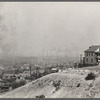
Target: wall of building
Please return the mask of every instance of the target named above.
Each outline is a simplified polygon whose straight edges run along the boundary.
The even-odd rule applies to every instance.
[[[95,65],[96,63],[96,57],[95,53],[92,52],[86,52],[85,53],[85,64],[91,65]],[[91,53],[93,54],[92,56]],[[86,54],[88,53],[88,55]],[[88,58],[88,62],[87,60]],[[92,60],[92,61],[91,62],[91,60]],[[90,53],[90,54],[89,54],[89,53]]]

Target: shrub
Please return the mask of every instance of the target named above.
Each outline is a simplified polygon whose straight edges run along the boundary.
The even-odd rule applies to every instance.
[[[38,95],[40,96],[36,96],[36,98],[45,98],[45,95]]]
[[[55,82],[54,80],[53,85],[56,89],[56,91],[59,90],[61,82],[60,80]]]
[[[78,83],[76,87],[80,87],[80,83]]]
[[[95,80],[96,76],[94,73],[90,72],[85,78],[85,80]]]

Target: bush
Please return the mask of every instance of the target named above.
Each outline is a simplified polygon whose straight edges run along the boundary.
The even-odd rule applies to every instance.
[[[45,95],[38,95],[40,96],[36,96],[36,98],[45,98]]]
[[[94,73],[90,72],[85,78],[85,80],[95,80],[96,76]]]
[[[76,87],[80,87],[80,83],[78,83]]]
[[[56,89],[56,91],[59,90],[61,82],[60,80],[55,82],[54,80],[53,85]]]

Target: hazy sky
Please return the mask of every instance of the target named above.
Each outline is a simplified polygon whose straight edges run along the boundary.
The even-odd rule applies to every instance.
[[[69,55],[77,56],[90,46],[93,45],[100,45],[100,3],[98,2],[0,2],[0,28],[1,26],[0,33],[0,53],[3,55],[18,55],[31,56],[38,55],[44,51],[45,52],[46,52],[52,49],[56,51],[61,51],[61,50],[65,51],[70,54]]]

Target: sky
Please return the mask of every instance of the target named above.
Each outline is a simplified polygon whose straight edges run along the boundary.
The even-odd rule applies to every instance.
[[[98,2],[0,2],[0,53],[1,55],[10,56],[32,56],[49,55],[51,50],[51,52],[56,52],[56,55],[59,55],[62,51],[62,53],[66,53],[69,56],[79,56],[80,54],[84,54],[84,50],[88,49],[89,46],[94,45],[100,45],[100,12],[100,3]]]

